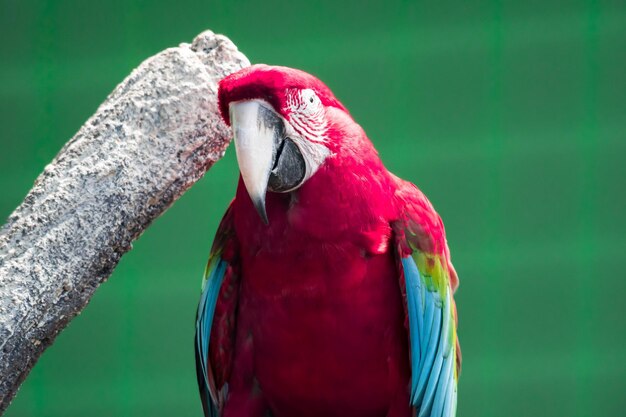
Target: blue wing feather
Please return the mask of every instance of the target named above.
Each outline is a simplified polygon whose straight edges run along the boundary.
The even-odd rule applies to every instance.
[[[452,355],[448,355],[444,360],[443,367],[439,381],[437,387],[432,410],[432,415],[438,416],[442,416],[444,412],[445,403],[447,396],[448,391],[452,390],[451,383],[452,383],[451,378],[453,378],[452,367],[453,362],[452,359]]]
[[[422,310],[423,312],[421,293],[421,282],[419,278],[419,272],[414,262],[405,261],[406,257],[402,262],[404,269],[412,272],[405,275],[407,290],[407,304],[409,317],[422,317]],[[420,347],[420,338],[412,338],[411,352],[412,370],[413,375],[418,374],[421,362],[422,354]],[[409,330],[411,335],[416,335],[423,331],[423,321],[415,320],[409,320]],[[417,389],[417,380],[413,378],[411,392],[415,393]]]
[[[415,401],[421,403],[423,407],[425,403],[428,404],[428,385],[434,378],[438,378],[438,370],[436,367],[439,358],[436,354],[436,348],[439,342],[441,315],[439,310],[435,309],[433,323],[427,352],[423,363],[420,369],[419,379]]]
[[[218,412],[217,406],[218,402],[218,394],[209,379],[208,373],[208,358],[211,328],[216,304],[226,269],[228,264],[217,255],[208,266],[203,283],[203,288],[201,298],[198,307],[196,323],[196,358],[199,369],[198,376],[205,415],[208,417],[218,417]]]
[[[454,417],[456,410],[456,388],[454,343],[450,340],[452,317],[450,287],[443,295],[435,286],[426,284],[425,278],[419,269],[413,256],[405,256],[401,260],[406,286],[407,308],[409,323],[412,377],[411,388],[411,404],[419,409],[418,417]]]

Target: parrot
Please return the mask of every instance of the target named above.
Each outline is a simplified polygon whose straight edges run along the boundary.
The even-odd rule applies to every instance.
[[[196,373],[205,417],[409,417],[448,417],[456,414],[461,355],[457,332],[457,310],[453,296],[458,286],[458,276],[452,264],[442,220],[424,194],[414,185],[387,171],[370,139],[324,82],[304,71],[287,67],[255,64],[227,76],[218,83],[217,103],[222,120],[231,128],[240,175],[235,195],[219,224],[202,281],[202,291],[196,315],[195,341]]]

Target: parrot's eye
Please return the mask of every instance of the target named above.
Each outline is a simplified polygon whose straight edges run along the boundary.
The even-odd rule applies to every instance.
[[[311,89],[303,89],[300,94],[302,106],[301,104],[301,110],[305,113],[314,113],[320,106],[321,102],[319,98],[315,92]]]

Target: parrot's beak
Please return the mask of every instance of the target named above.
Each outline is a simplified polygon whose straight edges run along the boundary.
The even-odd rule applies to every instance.
[[[265,201],[269,178],[278,144],[282,139],[282,123],[279,117],[260,100],[250,100],[230,104],[230,119],[233,130],[237,158],[241,174],[248,193],[256,209],[264,223],[269,224],[265,206]]]

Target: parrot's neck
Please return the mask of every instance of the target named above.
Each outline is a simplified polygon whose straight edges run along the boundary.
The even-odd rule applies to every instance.
[[[324,233],[328,235],[351,234],[377,227],[381,221],[386,223],[392,214],[393,187],[389,175],[368,140],[359,151],[337,153],[328,158],[318,172],[298,190],[294,194],[291,210],[295,212],[293,216],[303,216],[299,223],[302,228],[313,234]]]

